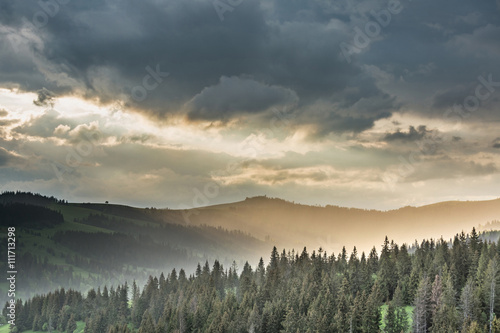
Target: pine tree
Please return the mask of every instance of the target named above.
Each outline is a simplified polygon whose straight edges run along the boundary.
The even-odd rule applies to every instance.
[[[351,306],[350,287],[348,282],[346,278],[344,278],[342,284],[341,290],[339,292],[339,298],[337,307],[337,311],[335,315],[334,320],[336,324],[336,332],[349,332],[351,325],[351,312],[350,314]]]
[[[396,320],[396,312],[397,308],[395,306],[393,301],[390,301],[388,307],[387,306],[387,311],[384,317],[385,327],[385,328],[384,332],[389,333],[399,333],[398,328],[398,324]]]
[[[368,261],[367,259],[367,263],[369,270],[370,274],[376,274],[378,270],[379,258],[375,247],[373,247],[369,254]]]
[[[393,300],[389,303],[385,319],[385,331],[389,333],[395,333],[406,332],[408,327],[408,316],[404,307],[403,300],[403,296],[399,284],[395,291]]]
[[[67,323],[66,329],[67,333],[73,333],[77,328],[76,322],[74,314],[71,314],[71,315]]]
[[[361,333],[363,326],[363,316],[365,309],[365,304],[366,300],[364,294],[357,293],[352,305],[350,313],[350,328],[349,332],[356,333]],[[323,332],[326,330],[319,330]]]
[[[476,311],[478,306],[475,293],[475,286],[474,281],[471,277],[467,282],[461,293],[460,306],[462,318],[462,328],[465,329],[470,326],[472,322],[476,320]]]
[[[438,275],[436,275],[431,289],[430,306],[431,321],[432,323],[440,306],[440,303],[442,299],[442,288],[441,277]]]
[[[489,332],[491,333],[493,329],[493,321],[495,318],[494,307],[495,309],[495,303],[496,289],[498,281],[498,275],[499,267],[497,257],[496,255],[494,258],[490,260],[487,271],[486,275],[485,286],[490,288],[485,288],[488,293],[485,298],[485,299],[489,300],[489,314],[488,318],[489,326]]]
[[[380,289],[379,288],[378,283],[375,283],[369,296],[366,303],[365,312],[363,317],[363,321],[362,332],[365,333],[378,332],[379,330],[381,319],[380,309],[381,301]]]
[[[430,325],[430,307],[431,289],[428,277],[424,277],[420,281],[415,300],[415,303],[413,319],[413,331],[416,333],[423,333],[427,332]]]
[[[458,319],[458,312],[456,308],[456,293],[453,287],[452,277],[448,274],[444,274],[442,280],[443,280],[442,287],[442,291],[440,299],[438,303],[437,310],[433,317],[433,321],[431,329],[431,332],[436,333],[452,333],[456,332],[458,327],[457,323]]]
[[[151,333],[155,332],[156,328],[156,326],[152,317],[149,311],[150,310],[146,310],[143,316],[143,318],[141,324],[139,328],[138,333]]]
[[[380,288],[384,302],[390,300],[396,287],[397,277],[397,272],[394,263],[393,258],[391,258],[391,251],[388,239],[386,235],[382,249],[380,257],[379,265],[379,269],[377,275],[380,282]]]
[[[283,320],[283,332],[296,332],[298,329],[300,332],[300,326],[298,321],[299,317],[297,313],[295,311],[293,307],[288,307],[287,312],[284,322]]]

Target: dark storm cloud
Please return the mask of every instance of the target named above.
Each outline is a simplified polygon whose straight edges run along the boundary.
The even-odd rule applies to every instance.
[[[454,105],[462,103],[465,97],[469,95],[473,87],[468,87],[461,86],[457,87],[454,87],[445,91],[437,93],[434,97],[433,102],[433,107],[438,108],[446,108],[454,106]]]
[[[384,136],[383,140],[387,142],[399,140],[400,141],[411,141],[409,142],[420,140],[424,138],[424,137],[429,134],[433,131],[427,130],[426,126],[421,125],[417,129],[413,126],[409,126],[408,132],[402,132],[400,129],[393,133],[388,133]]]
[[[373,126],[375,121],[381,119],[390,117],[392,115],[389,113],[379,113],[373,116],[361,117],[343,116],[333,113],[326,116],[328,117],[323,118],[320,124],[316,126],[317,131],[313,133],[313,137],[322,137],[329,134],[333,132],[337,132],[342,133],[347,131],[352,132],[358,133],[368,129]]]
[[[250,79],[242,79],[235,77],[222,77],[218,85],[206,88],[192,99],[188,104],[189,110],[189,117],[192,119],[202,119],[211,120],[226,119],[228,115],[240,113],[256,113],[261,112],[273,107],[295,104],[298,100],[297,94],[289,89],[276,86],[265,85]]]
[[[245,1],[231,12],[226,12],[222,23],[211,2],[194,0],[182,1],[95,1],[74,1],[58,6],[57,14],[50,16],[43,28],[30,31],[22,17],[30,20],[42,9],[35,3],[8,2],[9,19],[3,24],[10,29],[6,38],[0,39],[7,47],[10,40],[17,40],[16,47],[2,48],[5,61],[0,66],[1,80],[4,85],[16,84],[29,91],[37,91],[44,86],[58,95],[74,93],[106,103],[119,99],[126,99],[130,107],[159,116],[178,111],[191,100],[190,119],[226,119],[237,116],[243,112],[258,112],[276,104],[288,103],[292,100],[300,100],[302,108],[320,99],[331,100],[339,98],[349,107],[360,101],[362,97],[385,95],[359,66],[346,64],[339,56],[338,44],[349,35],[344,23],[348,18],[351,8],[347,1],[334,5],[321,1],[297,2],[289,6],[277,0],[271,10],[268,2]],[[255,85],[245,92],[236,89],[229,92],[235,94],[215,103],[213,99],[224,88],[219,81],[221,77],[234,78],[251,77]],[[334,115],[345,119],[332,125],[330,131],[335,131],[341,125],[345,131],[356,131],[369,127],[376,115],[364,114],[349,117]],[[153,84],[148,68],[170,73],[153,89],[146,89],[147,95],[141,102],[130,98],[133,87],[145,87],[144,82]],[[353,86],[360,87],[359,95],[350,93]],[[259,85],[268,87],[259,91]],[[248,104],[252,99],[256,105]]]
[[[206,86],[216,83],[221,74],[240,75],[252,61],[252,56],[258,52],[258,41],[267,34],[258,7],[249,2],[231,15],[221,24],[211,2],[190,0],[181,2],[173,1],[160,3],[149,1],[138,2],[132,1],[73,1],[59,8],[58,13],[49,19],[46,26],[34,32],[43,40],[43,48],[32,44],[32,51],[50,64],[58,64],[51,69],[82,84],[88,97],[96,96],[105,101],[117,97],[110,94],[117,91],[128,95],[134,86],[142,84],[144,78],[148,73],[145,68],[149,66],[154,67],[158,64],[162,70],[170,71],[175,79],[149,94],[148,99],[141,103],[141,107],[148,109],[173,108],[200,91]],[[17,29],[21,26],[22,17],[30,18],[41,9],[34,2],[29,5],[16,2],[12,4]],[[57,92],[63,89],[57,85],[62,78],[52,77],[53,85],[47,87]],[[95,85],[103,80],[103,73],[110,84],[116,87]],[[19,81],[25,87],[32,86]]]
[[[480,2],[441,0],[442,1],[422,0],[417,2],[413,1],[401,1],[403,9],[399,14],[393,15],[389,24],[381,29],[378,40],[373,40],[367,49],[357,56],[358,61],[375,66],[383,71],[390,78],[383,82],[387,92],[398,96],[400,100],[405,102],[406,108],[416,112],[422,113],[426,116],[442,116],[442,108],[448,108],[453,102],[460,103],[469,95],[473,95],[478,76],[492,74],[494,79],[500,77],[500,71],[497,65],[498,54],[495,54],[498,38],[493,42],[493,36],[500,24],[497,5],[493,2]],[[365,11],[366,19],[357,25],[363,29],[364,22],[376,20],[370,16],[369,11]],[[428,70],[422,71],[422,65],[433,64]],[[383,5],[374,11],[386,9],[387,5]],[[474,118],[474,121],[480,121],[484,116]],[[476,42],[475,36],[480,37]]]
[[[403,12],[392,16],[391,21],[349,65],[341,56],[339,44],[352,41],[355,28],[375,19],[371,13],[386,9],[387,1],[325,1],[321,0],[293,1],[278,0],[246,1],[225,14],[222,22],[211,1],[194,0],[178,1],[155,1],[109,0],[71,1],[64,5],[51,0],[47,2],[23,1],[3,1],[2,6],[2,34],[0,38],[0,81],[3,86],[16,85],[27,91],[37,91],[44,87],[58,95],[75,94],[106,103],[124,99],[131,108],[160,117],[185,110],[190,119],[223,120],[239,116],[243,113],[259,113],[272,106],[296,99],[297,121],[314,124],[318,136],[341,131],[359,132],[371,127],[376,120],[387,117],[404,105],[411,105],[416,112],[430,112],[423,101],[430,98],[432,109],[447,107],[465,91],[459,87],[467,87],[481,74],[493,73],[496,80],[498,52],[497,44],[500,21],[495,3],[458,0],[402,2]],[[394,78],[394,82],[383,86],[364,65],[375,66]],[[31,29],[26,20],[39,25],[36,14],[43,13],[43,6],[47,9],[46,21],[40,29]],[[322,116],[310,110],[319,100],[332,105],[324,108]],[[140,100],[131,98],[133,88],[143,89],[144,95]],[[251,78],[253,86],[243,92],[244,78]],[[222,77],[235,81],[234,87],[225,87]],[[169,77],[155,77],[152,71],[169,72]]]
[[[310,133],[310,138],[317,139],[324,137],[332,133],[359,133],[371,128],[377,120],[383,119],[391,117],[393,111],[398,110],[400,107],[393,97],[386,94],[379,94],[374,91],[370,92],[366,89],[366,95],[362,97],[361,89],[354,89],[354,91],[347,89],[337,95],[335,100],[317,103],[307,107],[307,110],[303,111],[298,120],[300,123],[313,125],[313,129]]]

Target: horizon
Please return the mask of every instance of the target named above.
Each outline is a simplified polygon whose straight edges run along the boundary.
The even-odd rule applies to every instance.
[[[281,199],[262,195],[231,203],[194,208],[201,210],[195,212],[153,207],[136,207],[110,202],[65,202],[65,199],[32,192],[9,192],[3,191],[0,196],[6,195],[4,203],[24,202],[28,208],[40,203],[31,202],[29,197],[33,195],[54,200],[51,205],[40,205],[59,213],[63,212],[65,217],[70,216],[93,215],[106,221],[112,215],[115,222],[124,227],[129,223],[122,218],[129,215],[134,224],[142,220],[168,228],[175,225],[184,230],[194,227],[209,228],[241,233],[259,242],[256,246],[261,251],[260,258],[272,246],[286,250],[295,250],[299,252],[304,248],[315,251],[321,249],[329,253],[340,253],[343,247],[349,251],[355,247],[358,251],[367,254],[374,248],[378,251],[384,237],[399,244],[406,244],[410,249],[415,244],[427,240],[445,240],[449,242],[462,233],[469,235],[472,229],[480,235],[489,231],[498,231],[500,206],[498,202],[500,198],[486,201],[453,201],[439,202],[419,207],[407,206],[392,210],[368,210],[350,207],[306,205]],[[64,229],[68,228],[78,230],[84,225],[96,227],[88,217],[81,219],[65,219],[66,223],[76,222],[72,225],[68,224]],[[448,203],[468,203],[472,205],[453,205],[453,212],[449,212]],[[127,208],[146,210],[138,215],[131,214]],[[121,227],[115,230],[124,235],[128,232]],[[430,206],[437,206],[441,209],[424,209]],[[258,258],[250,255],[255,265]],[[363,228],[366,232],[360,233],[358,228]],[[5,208],[9,205],[0,204],[0,208]],[[107,210],[108,205],[117,208]],[[283,226],[287,226],[287,231],[283,233]],[[227,206],[214,209],[209,209],[217,206]],[[109,228],[105,223],[100,227]],[[337,233],[339,226],[343,231]],[[102,229],[92,231],[99,233]],[[16,200],[17,195],[23,196]],[[246,200],[251,202],[246,206]],[[259,206],[264,209],[254,209]],[[328,207],[333,209],[328,213]],[[155,210],[147,212],[150,208]],[[279,202],[270,204],[271,201]],[[291,208],[288,204],[296,207]]]
[[[93,201],[70,201],[65,198],[50,194],[35,192],[31,192],[32,194],[39,195],[46,197],[53,197],[59,200],[67,200],[69,204],[106,204],[131,207],[132,208],[146,209],[151,208],[163,210],[177,210],[179,211],[189,209],[199,209],[222,205],[228,205],[236,203],[241,203],[247,200],[263,198],[271,200],[278,200],[297,205],[301,205],[310,207],[325,208],[332,207],[365,210],[370,210],[384,212],[394,211],[409,207],[414,208],[419,208],[439,204],[454,202],[483,202],[500,200],[500,197],[493,197],[488,199],[478,200],[462,200],[458,199],[454,200],[453,199],[442,201],[424,203],[420,205],[408,205],[385,209],[369,208],[349,206],[340,205],[332,203],[322,204],[324,205],[318,204],[300,202],[279,197],[272,197],[265,194],[262,194],[231,201],[216,203],[211,203],[207,205],[174,208],[166,206],[163,207],[159,206],[158,207],[150,205],[138,206],[131,204],[119,202],[114,202],[107,200],[103,202]],[[13,192],[30,193],[30,191],[10,190],[1,190],[0,195],[6,192]]]

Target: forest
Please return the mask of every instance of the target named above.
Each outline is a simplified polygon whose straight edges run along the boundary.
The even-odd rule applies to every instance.
[[[248,262],[240,270],[236,263],[226,268],[218,261],[198,265],[195,273],[187,276],[184,270],[173,270],[168,274],[150,278],[142,289],[135,283],[92,289],[85,294],[77,291],[60,289],[16,304],[17,321],[13,333],[27,330],[44,331],[75,332],[77,322],[85,322],[84,332],[100,333],[129,332],[147,333],[182,332],[250,332],[255,333],[344,332],[500,332],[500,321],[495,315],[500,312],[500,296],[498,296],[500,247],[498,243],[482,240],[474,228],[470,234],[459,233],[450,241],[429,239],[419,243],[399,245],[385,237],[379,254],[375,247],[367,254],[359,254],[355,248],[348,254],[345,248],[338,254],[329,254],[321,249],[309,253],[306,248],[299,252],[273,249],[267,264],[262,258],[254,269]],[[6,316],[7,305],[2,312]]]
[[[90,289],[135,280],[141,285],[148,281],[148,275],[158,275],[163,271],[170,271],[175,267],[183,267],[187,273],[193,273],[198,262],[218,260],[226,265],[230,265],[234,259],[241,265],[246,261],[257,262],[259,258],[267,253],[270,245],[245,233],[235,230],[204,226],[194,226],[164,221],[159,210],[151,208],[145,209],[109,204],[68,203],[68,201],[29,192],[1,192],[0,197],[0,225],[4,227],[16,227],[16,256],[19,270],[25,272],[17,277],[18,292],[17,296],[26,299],[61,288],[85,292]],[[7,283],[0,283],[0,305],[7,299]],[[7,247],[3,245],[0,249],[0,257],[7,258]],[[0,261],[0,269],[6,271],[6,261]],[[6,238],[6,234],[0,234],[0,239]]]

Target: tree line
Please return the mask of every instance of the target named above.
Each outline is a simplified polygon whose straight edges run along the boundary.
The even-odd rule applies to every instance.
[[[328,254],[321,249],[309,253],[305,248],[300,252],[273,249],[267,264],[261,259],[255,269],[247,262],[240,271],[235,262],[227,269],[217,261],[198,266],[195,273],[189,276],[182,270],[150,278],[142,290],[133,282],[131,287],[126,284],[113,288],[91,289],[85,296],[76,291],[63,289],[16,304],[17,321],[16,328],[19,332],[30,329],[47,330],[51,328],[73,333],[76,321],[86,321],[85,331],[94,333],[137,332],[141,333],[196,332],[310,333],[315,332],[386,332],[390,333],[409,332],[500,332],[500,322],[495,315],[500,312],[500,299],[497,295],[500,247],[494,242],[482,241],[474,229],[470,234],[458,233],[450,243],[441,239],[400,246],[386,237],[379,254],[374,247],[368,254],[359,254],[355,248],[348,254],[345,248],[339,254]]]
[[[32,229],[41,229],[56,226],[64,222],[64,218],[60,213],[42,206],[38,206],[21,203],[11,203],[1,204],[0,202],[0,226],[9,227],[13,226]]]

